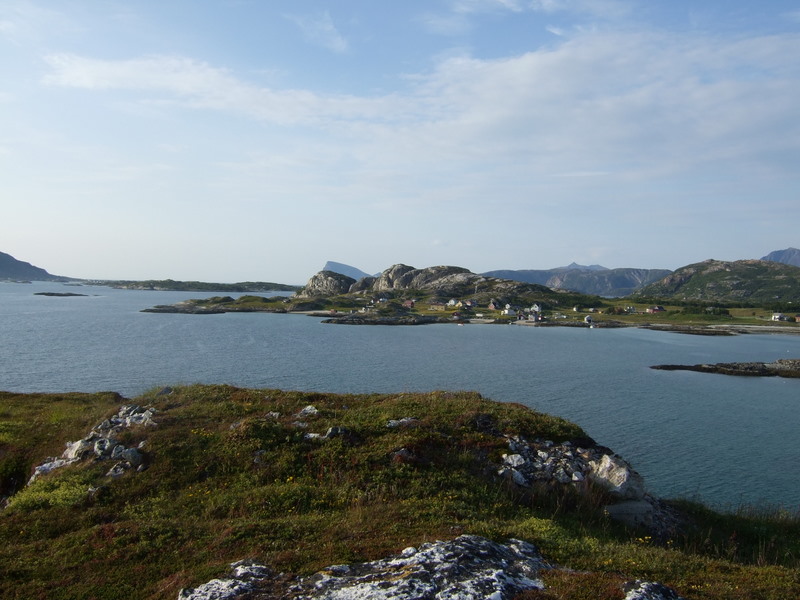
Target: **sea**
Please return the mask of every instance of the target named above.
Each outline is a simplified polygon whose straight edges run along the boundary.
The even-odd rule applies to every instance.
[[[657,497],[696,499],[722,511],[753,507],[800,512],[800,379],[739,377],[649,368],[657,364],[688,364],[800,358],[800,335],[765,334],[711,337],[634,328],[602,329],[500,325],[347,326],[322,323],[320,318],[296,314],[236,313],[209,315],[142,313],[142,308],[220,294],[210,293],[113,289],[109,287],[35,282],[0,284],[0,390],[15,392],[116,391],[131,399],[151,389],[194,383],[221,383],[244,387],[344,393],[396,393],[441,390],[472,390],[498,402],[513,402],[578,423],[592,438],[623,456],[645,479],[648,490]],[[70,297],[40,296],[38,292],[84,294]]]

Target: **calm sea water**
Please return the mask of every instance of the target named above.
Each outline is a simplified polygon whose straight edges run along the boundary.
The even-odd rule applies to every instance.
[[[775,378],[743,378],[649,369],[654,364],[775,360],[800,357],[800,335],[747,335],[732,337],[706,337],[633,329],[589,329],[435,325],[413,327],[341,326],[320,323],[320,319],[298,315],[251,314],[193,315],[139,313],[142,308],[215,294],[115,290],[103,287],[72,287],[38,282],[33,284],[0,284],[0,389],[19,392],[118,391],[130,398],[154,387],[187,383],[224,383],[241,386],[349,393],[448,390],[475,390],[497,401],[515,402],[577,422],[595,439],[628,459],[645,477],[650,492],[667,497],[693,497],[726,509],[745,503],[768,503],[800,511],[800,484],[796,472],[800,459],[800,381]],[[35,297],[39,291],[84,293],[86,297]]]

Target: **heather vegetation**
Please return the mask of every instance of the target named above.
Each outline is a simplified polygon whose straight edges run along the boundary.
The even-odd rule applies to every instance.
[[[635,578],[662,581],[689,599],[786,599],[800,596],[800,522],[795,514],[774,508],[721,513],[687,502],[675,503],[688,518],[682,530],[666,540],[613,523],[602,509],[608,498],[596,488],[580,495],[568,484],[529,491],[497,476],[497,466],[509,445],[500,434],[588,443],[579,426],[517,405],[492,402],[474,393],[339,395],[251,389],[214,385],[154,391],[128,402],[115,394],[0,394],[0,486],[9,503],[0,513],[0,598],[174,598],[181,587],[196,585],[223,573],[230,562],[249,557],[272,566],[277,573],[308,574],[328,565],[381,558],[421,542],[472,533],[500,541],[514,536],[537,544],[548,561],[563,568],[543,573],[546,589],[530,598],[621,600],[620,583]],[[156,426],[134,426],[117,433],[120,444],[143,448],[145,469],[108,478],[109,461],[86,460],[58,469],[25,486],[34,466],[63,451],[65,442],[80,439],[93,426],[115,413],[123,402],[154,407]],[[415,417],[410,426],[388,427],[389,421]]]

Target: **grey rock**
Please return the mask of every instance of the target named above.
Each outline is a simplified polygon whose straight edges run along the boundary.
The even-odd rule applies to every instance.
[[[636,581],[626,583],[623,587],[623,591],[627,593],[624,600],[686,600],[680,596],[672,589],[664,585],[659,583],[636,580]]]
[[[94,452],[96,456],[101,457],[108,456],[111,452],[116,443],[113,439],[109,438],[100,438],[95,441],[94,446]]]
[[[505,454],[503,456],[503,463],[511,467],[517,467],[521,466],[527,462],[523,456],[519,454],[513,454],[509,455]]]
[[[144,457],[141,452],[135,448],[127,448],[122,451],[121,456],[122,459],[127,462],[133,467],[137,467],[141,465],[144,461]]]
[[[419,425],[419,420],[414,417],[405,417],[395,420],[390,420],[386,423],[388,428],[406,427],[414,427]]]
[[[178,595],[178,600],[232,600],[253,590],[255,582],[268,576],[270,572],[266,566],[246,561],[231,564],[232,570],[228,577],[212,580],[196,588],[186,588],[181,590]]]
[[[324,437],[328,439],[345,436],[349,435],[349,431],[347,428],[336,426],[332,426],[334,427],[329,427],[324,436]]]
[[[603,454],[598,460],[594,460],[589,463],[591,470],[589,476],[592,481],[600,485],[613,494],[626,499],[642,499],[645,494],[644,482],[640,475],[630,467],[628,463],[616,455]]]
[[[130,465],[122,461],[117,463],[106,473],[106,477],[118,478],[125,474],[128,469]]]

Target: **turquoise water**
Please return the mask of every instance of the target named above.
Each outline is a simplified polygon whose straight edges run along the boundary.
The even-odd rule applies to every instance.
[[[475,390],[496,401],[517,402],[579,423],[593,438],[627,458],[645,476],[649,490],[658,495],[693,497],[724,507],[763,502],[800,510],[800,488],[795,471],[800,461],[797,433],[800,429],[800,381],[775,378],[741,378],[686,372],[655,371],[648,367],[655,364],[769,360],[800,357],[800,335],[755,335],[708,337],[633,329],[583,329],[477,325],[400,327],[328,325],[308,316],[259,314],[187,315],[140,313],[141,308],[215,294],[113,290],[109,288],[36,283],[32,284],[0,284],[0,389],[19,392],[116,391],[131,397],[155,387],[185,383],[225,383],[240,386],[355,393],[445,390]],[[79,292],[87,297],[34,297],[36,291]]]

